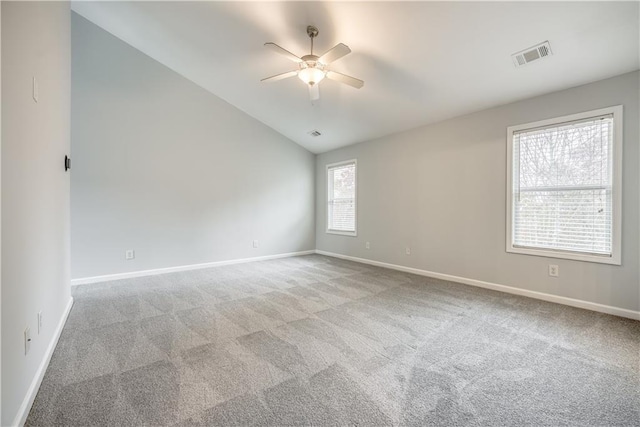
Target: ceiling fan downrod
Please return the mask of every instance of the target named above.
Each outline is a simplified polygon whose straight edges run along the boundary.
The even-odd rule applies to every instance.
[[[314,26],[309,25],[308,27],[307,25],[307,33],[311,40],[311,55],[313,55],[313,42],[314,38],[318,36],[319,32],[319,30]]]

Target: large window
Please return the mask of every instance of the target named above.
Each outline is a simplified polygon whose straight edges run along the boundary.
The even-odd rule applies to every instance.
[[[508,202],[507,251],[511,252],[613,264],[621,264],[621,216],[622,107],[618,106],[539,122],[516,126],[508,128]]]
[[[328,233],[356,236],[356,160],[349,161],[327,165],[328,193],[327,230]]]

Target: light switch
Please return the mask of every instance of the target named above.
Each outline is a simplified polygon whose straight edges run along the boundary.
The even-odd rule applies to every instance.
[[[27,355],[29,353],[31,344],[31,334],[30,329],[31,328],[27,327],[24,332],[24,339],[25,351],[25,355]]]
[[[34,76],[32,80],[32,95],[34,102],[38,103],[39,97],[39,87],[38,82],[35,76]]]

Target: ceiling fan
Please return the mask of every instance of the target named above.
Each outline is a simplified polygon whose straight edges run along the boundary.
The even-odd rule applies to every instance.
[[[313,39],[318,36],[319,32],[317,28],[313,26],[307,26],[307,33],[311,40],[311,54],[299,57],[276,44],[271,42],[265,43],[265,46],[286,57],[292,61],[298,63],[298,69],[279,74],[262,79],[263,82],[272,82],[295,76],[297,75],[309,88],[310,99],[313,101],[319,99],[319,90],[318,85],[325,77],[351,86],[358,89],[364,86],[364,82],[362,80],[334,71],[327,69],[329,64],[343,57],[351,52],[350,48],[341,42],[321,56],[313,55]]]

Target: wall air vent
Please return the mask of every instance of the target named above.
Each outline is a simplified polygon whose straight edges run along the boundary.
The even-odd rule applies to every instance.
[[[513,62],[516,67],[519,67],[542,58],[552,55],[552,53],[549,42],[547,41],[540,44],[516,53],[512,55]]]
[[[313,130],[307,133],[313,137],[317,137],[321,135],[321,132],[317,130]]]

